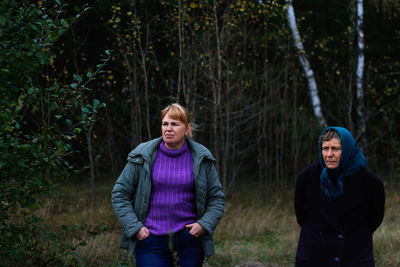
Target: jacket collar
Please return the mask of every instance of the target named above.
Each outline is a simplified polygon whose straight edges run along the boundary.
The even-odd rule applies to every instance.
[[[156,152],[162,140],[162,137],[157,138],[140,144],[133,150],[128,154],[128,158],[131,157],[131,158],[135,157],[140,156],[144,158],[144,160],[153,162],[155,160]]]
[[[162,141],[162,137],[158,137],[158,138],[139,144],[135,149],[131,151],[127,156],[131,158],[139,156],[143,157],[147,161],[154,162],[157,150],[159,146]],[[204,146],[188,137],[187,142],[190,149],[195,160],[203,158],[207,158],[215,162],[215,159],[211,152]]]
[[[216,161],[213,155],[212,154],[206,147],[195,141],[190,138],[187,138],[187,142],[190,150],[191,150],[192,153],[194,158],[202,158],[204,157],[209,159],[213,161]]]

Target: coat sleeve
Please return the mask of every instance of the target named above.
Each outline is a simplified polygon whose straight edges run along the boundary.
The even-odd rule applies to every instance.
[[[305,204],[306,200],[307,180],[307,176],[306,176],[304,171],[301,171],[296,178],[295,190],[294,203],[294,208],[297,221],[300,226],[303,226],[303,224],[307,215],[306,213]]]
[[[207,179],[206,204],[205,211],[203,215],[197,222],[202,226],[203,226],[208,233],[211,234],[215,231],[216,227],[220,220],[223,214],[225,205],[225,197],[223,191],[222,184],[221,184],[215,167],[213,163],[209,163],[209,166],[207,166]]]
[[[370,210],[370,214],[368,220],[370,228],[372,232],[372,233],[379,227],[383,220],[385,207],[385,196],[384,185],[383,183],[378,177],[371,173],[373,178],[373,182],[371,187]]]
[[[132,200],[134,196],[137,185],[137,181],[138,169],[137,171],[138,165],[131,162],[128,162],[117,180],[111,194],[112,206],[117,216],[125,234],[128,238],[132,238],[143,226],[143,224],[138,218],[135,212],[132,204]]]

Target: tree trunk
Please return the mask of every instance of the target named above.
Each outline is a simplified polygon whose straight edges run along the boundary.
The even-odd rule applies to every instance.
[[[86,133],[86,135],[88,150],[89,163],[90,171],[90,184],[92,196],[92,207],[94,208],[96,205],[96,193],[95,174],[95,164],[93,154],[92,137],[92,133],[95,121],[95,117],[94,120],[90,125]]]
[[[216,2],[214,1],[213,9],[215,25],[215,32],[217,55],[217,69],[216,67],[217,74],[216,78],[214,74],[214,69],[210,69],[211,76],[210,77],[213,84],[213,117],[214,143],[215,155],[218,162],[219,167],[223,166],[221,161],[226,160],[225,156],[224,158],[220,157],[220,150],[219,145],[223,137],[220,133],[220,128],[218,123],[221,92],[221,55],[220,51],[221,47],[219,36],[219,32],[217,12]],[[225,187],[227,186],[227,177],[222,172],[221,179]],[[212,64],[212,59],[210,59],[210,68]],[[220,172],[222,168],[219,168]]]
[[[148,140],[152,139],[150,127],[150,123],[149,90],[149,81],[148,77],[146,60],[148,47],[149,45],[149,37],[150,33],[149,24],[146,24],[145,33],[146,37],[145,38],[146,42],[143,46],[140,36],[137,40],[140,53],[141,66],[143,74],[144,84],[144,94],[145,92],[144,98],[145,102],[146,118],[146,124],[147,136]],[[141,31],[139,25],[137,16],[135,11],[135,13],[136,29],[138,33]]]
[[[296,23],[296,20],[294,10],[292,3],[292,0],[286,0],[287,6],[287,14],[289,25],[299,59],[304,71],[306,78],[308,82],[309,91],[312,103],[312,105],[315,117],[317,118],[319,123],[321,127],[326,127],[327,125],[326,121],[322,113],[321,107],[320,100],[318,93],[317,85],[314,77],[314,73],[307,58]]]
[[[357,92],[356,90],[357,106],[357,119],[358,131],[357,138],[361,149],[365,154],[366,150],[367,141],[366,134],[366,129],[367,117],[365,109],[363,83],[364,59],[364,35],[361,27],[363,23],[363,0],[357,0],[357,21],[356,26],[358,45],[358,55],[356,77],[356,84]]]
[[[179,0],[178,3],[179,4],[178,9],[179,24],[178,27],[178,35],[179,55],[179,59],[178,76],[177,93],[176,98],[176,102],[180,102],[181,87],[183,84],[183,76],[182,72],[183,64],[183,29],[184,21],[183,23],[184,18],[182,16],[183,10],[181,1]]]

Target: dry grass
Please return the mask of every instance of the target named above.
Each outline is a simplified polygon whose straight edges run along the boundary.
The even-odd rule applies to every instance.
[[[282,191],[282,193],[272,192],[264,194],[248,190],[243,190],[233,194],[227,201],[225,214],[219,225],[215,234],[216,246],[216,255],[208,262],[212,266],[233,266],[245,262],[261,262],[270,266],[288,266],[293,262],[297,240],[298,227],[296,223],[292,210],[291,191]]]
[[[238,266],[245,262],[259,262],[267,266],[293,266],[299,230],[293,211],[293,192],[291,188],[286,190],[278,190],[262,193],[262,190],[254,191],[243,189],[229,196],[227,200],[225,214],[215,233],[216,253],[208,262],[208,266]],[[134,266],[133,262],[129,263],[127,253],[119,248],[119,242],[121,230],[110,203],[111,184],[99,188],[97,206],[94,210],[90,206],[90,191],[81,186],[68,186],[59,198],[53,198],[42,207],[40,215],[54,228],[79,222],[86,217],[92,228],[97,228],[103,225],[108,225],[108,230],[90,238],[88,244],[78,250],[83,266],[112,266],[122,264]],[[386,186],[387,192],[386,213],[384,221],[374,236],[375,254],[378,266],[400,266],[400,196],[397,190],[397,186]]]
[[[386,183],[386,204],[385,217],[383,222],[374,235],[374,246],[375,254],[377,261],[377,266],[400,266],[400,202],[399,185],[393,185],[389,187]]]

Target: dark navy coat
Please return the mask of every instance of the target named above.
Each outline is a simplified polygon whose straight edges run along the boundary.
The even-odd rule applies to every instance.
[[[383,183],[378,177],[365,168],[353,176],[344,179],[344,193],[334,201],[329,201],[320,188],[320,176],[322,169],[320,163],[314,163],[299,173],[296,180],[295,199],[294,203],[296,216],[301,229],[296,257],[296,266],[319,267],[339,266],[344,267],[374,266],[373,247],[373,240],[372,236],[374,232],[382,222],[384,214],[385,196]]]

